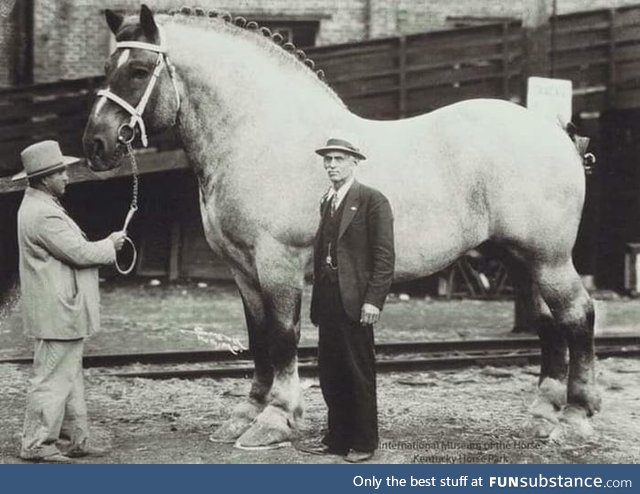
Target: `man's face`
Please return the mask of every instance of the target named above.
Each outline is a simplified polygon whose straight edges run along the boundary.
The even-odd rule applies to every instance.
[[[49,192],[55,197],[59,198],[63,196],[65,192],[69,179],[67,171],[68,169],[64,168],[47,176],[42,179],[42,183],[46,186]]]
[[[333,184],[334,188],[338,188],[349,180],[353,176],[357,163],[357,159],[350,154],[340,151],[330,151],[323,155],[324,166],[330,180]]]

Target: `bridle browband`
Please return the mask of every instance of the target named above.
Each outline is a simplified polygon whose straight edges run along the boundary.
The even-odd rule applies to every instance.
[[[97,92],[98,97],[103,97],[117,104],[131,115],[129,122],[121,125],[118,131],[118,140],[124,143],[131,143],[135,136],[135,126],[139,126],[141,141],[144,147],[148,147],[148,141],[146,131],[146,127],[142,116],[161,71],[166,64],[174,89],[177,107],[177,113],[180,109],[180,96],[176,82],[175,69],[169,60],[167,54],[166,46],[162,43],[156,44],[134,41],[122,41],[116,43],[116,49],[140,49],[155,52],[157,56],[154,70],[143,94],[138,104],[134,107],[122,98],[114,93],[109,89],[102,89]],[[125,137],[124,133],[128,133]]]

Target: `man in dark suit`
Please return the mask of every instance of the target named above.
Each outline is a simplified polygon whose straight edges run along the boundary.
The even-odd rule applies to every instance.
[[[332,186],[321,203],[321,218],[314,242],[314,282],[311,306],[311,321],[319,327],[319,368],[321,389],[328,408],[328,431],[320,445],[306,451],[322,454],[340,454],[349,462],[364,461],[372,457],[378,444],[375,357],[373,326],[378,320],[392,281],[395,260],[392,210],[387,199],[381,192],[357,182],[354,177],[355,167],[366,157],[350,142],[340,139],[329,139],[326,145],[315,152],[322,156]]]

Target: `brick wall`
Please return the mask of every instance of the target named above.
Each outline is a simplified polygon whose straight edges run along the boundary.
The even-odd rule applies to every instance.
[[[0,87],[4,87],[12,85],[14,81],[14,69],[15,65],[14,52],[16,43],[18,42],[16,28],[16,17],[15,10],[9,2],[4,3],[0,0]]]
[[[249,18],[286,16],[300,18],[318,19],[321,23],[316,44],[324,45],[431,30],[449,27],[446,16],[465,16],[520,17],[524,0],[295,0],[194,0],[185,4],[196,4],[205,9],[228,9],[235,15],[243,15]],[[104,61],[109,51],[109,33],[103,18],[104,8],[138,10],[140,0],[34,0],[34,78],[36,82],[42,82],[97,75],[101,74]],[[563,0],[559,3],[559,13],[638,4],[640,0]],[[154,10],[166,10],[182,5],[178,0],[147,0],[147,4]],[[6,79],[4,58],[9,51],[4,47],[0,51],[0,86]],[[551,11],[552,0],[547,0]],[[4,24],[0,24],[5,33]]]

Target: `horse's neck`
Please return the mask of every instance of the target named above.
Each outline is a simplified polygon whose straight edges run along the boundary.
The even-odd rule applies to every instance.
[[[187,33],[188,26],[175,26],[171,31],[171,56],[182,84],[184,95],[179,121],[179,131],[183,145],[205,191],[219,179],[229,166],[240,167],[253,159],[255,150],[275,149],[280,141],[295,139],[304,140],[312,133],[320,140],[329,126],[349,113],[336,95],[317,80],[312,72],[305,67],[283,58],[279,47],[265,47],[247,37],[221,32],[212,32],[191,28],[192,32]]]

